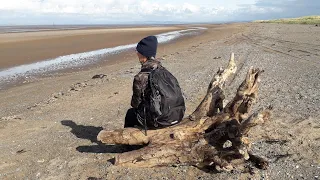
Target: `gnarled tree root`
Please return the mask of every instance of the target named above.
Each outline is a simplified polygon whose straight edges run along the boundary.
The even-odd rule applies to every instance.
[[[252,161],[260,168],[265,169],[268,165],[267,161],[254,155],[250,151],[251,143],[247,136],[253,126],[259,125],[269,120],[271,112],[271,107],[260,109],[258,112],[251,114],[252,107],[256,100],[257,96],[260,75],[263,71],[259,69],[250,68],[245,79],[239,87],[235,96],[224,108],[223,105],[224,95],[223,91],[224,85],[228,77],[236,72],[236,66],[233,53],[226,69],[220,68],[210,83],[206,95],[194,112],[177,125],[157,130],[149,130],[146,137],[141,129],[133,128],[126,128],[110,131],[102,130],[98,135],[97,139],[103,143],[110,144],[147,145],[143,148],[136,150],[119,154],[115,158],[115,165],[130,167],[149,167],[175,165],[194,165],[200,168],[205,167],[212,167],[220,171],[229,171],[243,164],[247,161]]]

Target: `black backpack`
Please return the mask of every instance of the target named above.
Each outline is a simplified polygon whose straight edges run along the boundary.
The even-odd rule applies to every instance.
[[[144,107],[140,107],[140,114],[138,110],[138,118],[142,124],[142,125],[146,125],[142,121],[146,120],[147,125],[155,127],[162,126],[168,126],[176,124],[182,120],[185,112],[185,104],[181,89],[177,80],[168,70],[163,67],[160,67],[153,70],[149,73],[148,80],[148,85],[145,92],[144,97],[143,103],[141,103]]]

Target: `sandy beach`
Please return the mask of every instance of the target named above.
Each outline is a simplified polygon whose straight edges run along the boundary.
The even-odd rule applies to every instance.
[[[125,114],[130,105],[132,80],[140,67],[134,52],[126,52],[114,58],[113,63],[97,65],[82,71],[65,72],[47,77],[40,77],[24,84],[0,91],[0,179],[147,179],[208,179],[318,179],[320,175],[320,135],[319,131],[320,105],[320,66],[319,61],[320,43],[320,28],[312,25],[292,25],[248,23],[238,24],[208,25],[195,25],[208,28],[202,35],[185,37],[159,47],[158,57],[163,59],[162,63],[177,77],[186,99],[187,110],[186,115],[190,114],[200,102],[214,73],[221,67],[226,65],[231,52],[234,52],[238,70],[235,77],[226,85],[226,102],[231,99],[251,66],[264,69],[256,109],[270,105],[274,106],[272,119],[262,128],[258,126],[254,130],[258,136],[252,138],[256,143],[252,144],[254,152],[268,159],[270,163],[269,170],[255,170],[254,174],[236,172],[208,173],[191,166],[165,167],[142,169],[117,167],[107,160],[126,150],[121,146],[101,146],[96,140],[97,133],[102,129],[115,129],[123,127]],[[53,32],[49,35],[44,32],[24,37],[24,35],[0,36],[0,67],[10,67],[23,63],[31,63],[45,58],[97,49],[125,43],[134,43],[147,35],[186,28],[182,26],[172,27],[125,30],[115,32],[124,39],[115,38],[113,30],[84,30]],[[285,140],[285,144],[267,143],[267,139],[276,139]],[[103,79],[91,79],[95,74],[106,74]]]

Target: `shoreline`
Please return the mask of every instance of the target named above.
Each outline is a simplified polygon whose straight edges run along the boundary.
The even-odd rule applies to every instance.
[[[12,67],[23,64],[27,64],[66,55],[92,51],[99,49],[114,47],[137,42],[141,37],[185,29],[182,27],[175,27],[146,27],[124,28],[95,29],[75,30],[53,31],[28,32],[26,33],[0,34],[0,69]]]
[[[113,61],[117,57],[122,57],[121,55],[131,51],[134,47],[136,43],[132,44],[124,44],[119,46],[101,49],[87,52],[83,52],[76,54],[72,54],[50,59],[32,63],[19,65],[12,67],[1,69],[0,74],[0,90],[7,89],[11,87],[19,84],[28,82],[33,81],[39,77],[50,76],[53,74],[85,70],[91,67],[95,67],[100,66],[104,64],[108,64],[108,61]],[[202,34],[205,30],[205,28],[197,27],[199,28],[190,28],[186,27],[185,29],[166,32],[170,29],[164,28],[166,31],[156,35],[158,38],[159,46],[172,43],[184,37],[192,36],[196,36]],[[115,37],[119,36],[118,33],[113,31],[125,30],[123,29],[113,29],[111,34]],[[128,34],[130,34],[130,31],[136,31],[142,28],[135,28],[126,30],[124,31]],[[154,32],[151,29],[150,32]],[[163,27],[160,27],[161,30]]]

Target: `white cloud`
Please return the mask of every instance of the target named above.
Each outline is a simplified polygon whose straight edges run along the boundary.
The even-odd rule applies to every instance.
[[[293,12],[295,11],[287,7],[293,4],[299,4],[299,7],[307,3],[317,2],[318,0],[228,0],[223,0],[219,1],[215,0],[177,0],[173,1],[167,0],[22,0],[0,0],[0,24],[15,24],[27,23],[31,24],[44,23],[55,21],[57,23],[67,23],[71,24],[76,23],[117,23],[135,21],[176,21],[191,22],[199,21],[204,22],[236,20],[246,20],[256,18],[256,15],[263,17],[268,17],[277,14],[279,17],[287,12]],[[298,10],[303,15],[302,11],[306,12],[307,6]]]
[[[197,21],[204,17],[211,14],[215,14],[215,10],[210,10],[191,3],[185,3],[177,4],[175,3],[145,0],[140,1],[138,0],[94,0],[96,1],[88,0],[44,0],[40,1],[32,0],[25,0],[22,4],[19,0],[1,1],[0,11],[22,16],[26,14],[33,16],[39,15],[46,16],[73,16],[77,18],[76,16],[91,16],[98,19],[107,21],[115,18],[121,21],[139,20],[143,21],[174,20]]]

